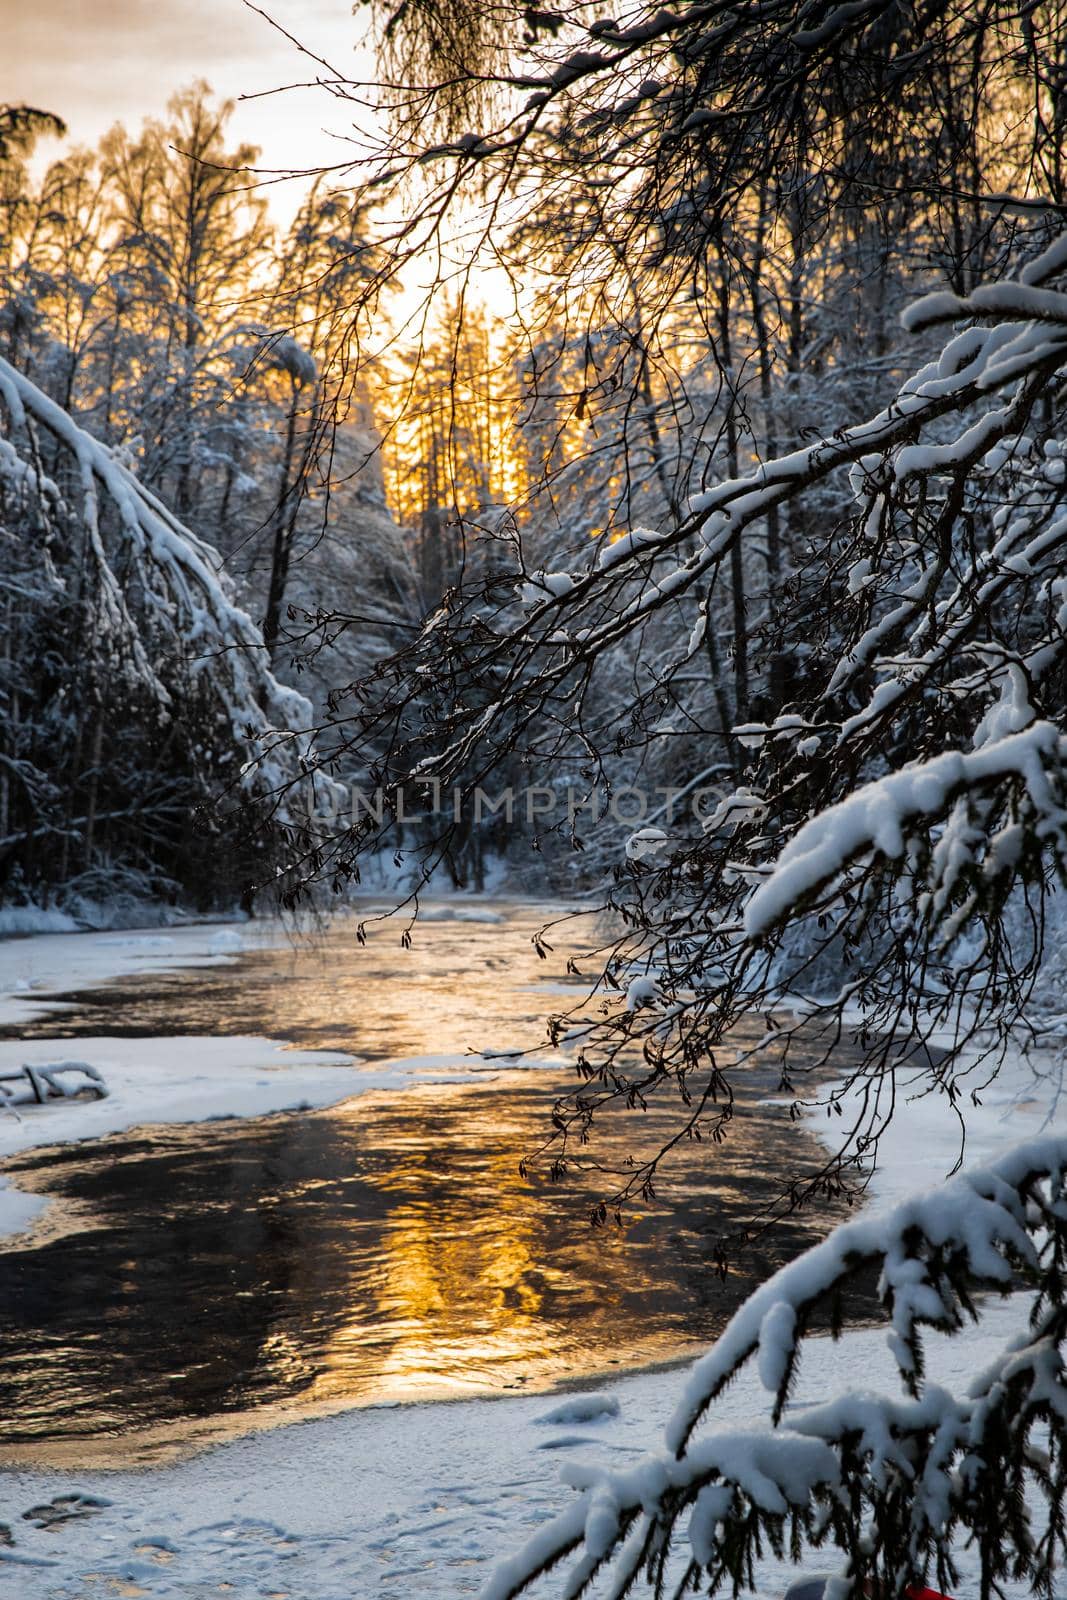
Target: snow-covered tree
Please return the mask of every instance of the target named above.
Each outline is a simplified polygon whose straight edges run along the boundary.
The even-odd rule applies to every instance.
[[[237,375],[230,352],[242,345],[242,330],[255,319],[257,276],[267,268],[271,238],[265,199],[251,193],[246,174],[259,152],[247,144],[230,149],[226,136],[232,103],[213,104],[207,84],[198,83],[172,97],[165,122],[148,121],[135,138],[119,125],[104,139],[101,164],[113,207],[112,265],[121,262],[128,280],[136,284],[143,329],[151,338],[151,355],[136,396],[136,425],[145,434],[148,475],[185,522],[194,520],[204,491],[197,482],[210,456],[210,427]]]
[[[185,509],[180,521],[226,560],[239,604],[265,633],[283,678],[297,674],[321,711],[339,674],[356,677],[420,617],[406,538],[384,506],[379,448],[363,348],[370,325],[370,295],[389,280],[361,195],[314,184],[286,235],[273,230],[244,170],[255,152],[228,138],[230,108],[198,83],[174,98],[165,117],[134,134],[116,126],[96,150],[70,150],[37,177],[25,160],[36,138],[63,130],[57,118],[13,107],[0,117],[0,353],[100,445],[118,452],[151,497]],[[88,844],[69,832],[57,850],[23,843],[53,879],[83,878],[101,840],[98,812],[114,813],[105,831],[110,850],[126,826],[130,850],[143,862],[164,858],[140,812],[124,823],[124,802],[138,772],[198,766],[172,721],[160,726],[151,697],[125,701],[119,736],[114,691],[105,716],[79,728],[67,712],[93,700],[94,659],[67,646],[83,638],[82,613],[98,580],[94,568],[73,580],[67,564],[81,561],[84,530],[77,517],[40,550],[12,502],[3,567],[35,596],[9,594],[0,650],[11,689],[6,749],[36,750],[44,772],[62,754],[78,775],[62,801],[52,793],[48,820],[93,817]],[[163,894],[202,880],[209,865],[195,831],[179,827],[184,802],[157,786],[153,801],[169,843],[182,845],[155,884]],[[223,766],[237,767],[247,753],[239,743],[227,753],[210,703],[186,702],[185,731],[202,716],[215,769],[210,792],[221,791]],[[46,429],[38,432],[36,469],[77,509],[65,447]],[[350,626],[329,631],[336,656],[327,682],[312,659],[327,601],[354,613]],[[11,771],[0,782],[3,837],[27,821]],[[249,873],[269,878],[273,864],[249,858]],[[38,607],[57,594],[43,625]]]
[[[121,455],[96,441],[24,375],[0,360],[0,586],[5,621],[0,673],[4,718],[0,760],[0,859],[9,889],[30,893],[133,890],[156,898],[179,888],[209,904],[235,897],[249,881],[266,878],[284,848],[284,828],[301,796],[312,707],[272,677],[261,633],[234,601],[216,552],[190,532],[139,481]],[[217,843],[197,844],[197,814],[218,833],[213,807],[244,792],[266,804],[272,825],[220,854]]]

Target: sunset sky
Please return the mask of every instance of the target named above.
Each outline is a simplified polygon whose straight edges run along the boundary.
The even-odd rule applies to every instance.
[[[0,0],[5,45],[0,77],[0,100],[32,103],[63,116],[75,141],[93,144],[115,120],[136,128],[144,116],[161,114],[171,93],[201,76],[221,98],[260,93],[322,73],[242,0]],[[247,139],[261,146],[263,165],[274,168],[326,164],[343,159],[355,111],[318,88],[252,100],[238,107],[232,126],[235,140]],[[345,75],[368,77],[370,70],[368,51],[357,48],[369,29],[365,12],[353,16],[351,0],[264,0],[264,10]],[[292,209],[283,191],[277,198],[281,210]]]

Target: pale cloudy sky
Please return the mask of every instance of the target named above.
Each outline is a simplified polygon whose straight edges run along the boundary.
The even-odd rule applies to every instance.
[[[161,114],[171,93],[199,77],[205,78],[220,97],[256,94],[321,73],[242,0],[0,0],[3,52],[0,62],[0,101],[31,103],[63,116],[74,140],[91,144],[116,120],[137,128],[144,116]],[[239,104],[232,126],[235,140],[247,139],[262,147],[262,165],[275,168],[327,164],[345,158],[344,136],[351,134],[356,110],[313,88]],[[353,16],[352,0],[263,0],[263,10],[343,74],[366,78],[371,72],[366,46],[367,15],[361,6]],[[282,210],[292,209],[280,196]]]

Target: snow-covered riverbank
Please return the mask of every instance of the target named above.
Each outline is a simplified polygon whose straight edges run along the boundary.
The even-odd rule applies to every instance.
[[[361,1073],[351,1058],[335,1052],[285,1050],[269,1039],[181,1037],[173,1039],[81,1038],[69,1047],[50,1040],[0,1040],[0,1074],[65,1061],[86,1063],[101,1073],[108,1088],[107,1099],[84,1099],[7,1107],[0,1114],[0,1158],[40,1145],[94,1138],[144,1124],[257,1115],[331,1103],[393,1079],[387,1075]],[[89,988],[114,978],[230,962],[249,944],[276,941],[282,931],[267,924],[242,929],[201,923],[158,933],[45,934],[0,941],[0,1023],[19,1024],[52,1009],[50,994]],[[0,1235],[20,1232],[36,1220],[47,1202],[0,1180]]]
[[[21,937],[0,937],[0,1024],[19,1023],[57,1010],[54,995],[89,988],[117,978],[220,965],[233,961],[243,949],[276,942],[284,936],[281,926],[272,922],[240,923],[192,923],[165,929],[96,932],[44,931]]]
[[[52,1563],[27,1572],[0,1567],[0,1587],[35,1600],[93,1600],[118,1594],[188,1600],[228,1594],[247,1600],[368,1600],[372,1596],[444,1600],[477,1593],[494,1560],[515,1551],[537,1527],[564,1507],[572,1493],[559,1483],[560,1461],[577,1456],[622,1467],[656,1441],[678,1395],[679,1371],[634,1375],[611,1385],[595,1397],[605,1407],[575,1405],[562,1396],[378,1408],[296,1425],[226,1444],[178,1465],[139,1473],[4,1473],[3,1502],[18,1543],[5,1556]],[[798,1391],[799,1402],[823,1399],[860,1371],[870,1385],[891,1375],[880,1333],[861,1330],[836,1345],[813,1340]],[[750,1376],[725,1395],[718,1414],[724,1423],[752,1423],[764,1404]],[[24,1514],[75,1493],[86,1498],[85,1516],[50,1530]],[[931,1351],[930,1376],[947,1384],[962,1378],[963,1341],[942,1341]],[[985,1336],[1002,1342],[1011,1328],[1011,1308],[996,1307]],[[774,1597],[784,1589],[785,1574],[767,1562],[764,1594]],[[545,1579],[535,1593],[546,1600],[560,1589]]]
[[[559,1463],[577,1455],[621,1465],[653,1445],[675,1402],[682,1375],[670,1371],[630,1375],[604,1388],[591,1404],[561,1396],[371,1408],[276,1429],[217,1446],[176,1465],[135,1472],[5,1471],[0,1511],[16,1542],[0,1549],[0,1587],[29,1600],[91,1600],[97,1596],[204,1597],[223,1593],[241,1600],[360,1600],[376,1594],[443,1600],[477,1592],[494,1559],[511,1552],[570,1498],[559,1482]],[[18,1137],[27,1143],[100,1133],[85,1120],[93,1114],[147,1122],[146,1105],[186,1107],[192,1115],[212,1115],[196,1074],[211,1062],[212,1093],[233,1093],[232,1105],[263,1110],[321,1095],[340,1098],[361,1069],[317,1053],[279,1052],[265,1040],[79,1041],[69,1056],[111,1062],[111,1101],[45,1108]],[[957,1159],[959,1126],[944,1102],[925,1100],[905,1105],[884,1141],[871,1203],[881,1208],[909,1189],[935,1183]],[[862,1375],[866,1384],[893,1381],[881,1333],[864,1329],[841,1341],[811,1340],[796,1399],[821,1400]],[[969,1115],[969,1164],[1039,1130],[1046,1112],[1016,1065]],[[209,948],[217,930],[183,930],[173,946],[105,944],[85,948],[102,976],[195,960],[225,960],[234,952]],[[931,1342],[929,1372],[936,1382],[958,1383],[1006,1339],[1016,1312],[1010,1303],[993,1307],[977,1336]],[[69,987],[74,940],[58,951],[44,938],[0,948],[0,959],[22,962],[21,974],[0,966],[0,989],[50,973],[48,987]],[[745,1373],[715,1410],[722,1423],[752,1422],[766,1411],[754,1372]],[[11,1048],[28,1059],[57,1059],[55,1043]],[[37,1006],[42,989],[15,992],[15,1004]],[[767,1566],[766,1593],[780,1593],[783,1576]],[[538,1592],[549,1597],[559,1588],[546,1581]]]

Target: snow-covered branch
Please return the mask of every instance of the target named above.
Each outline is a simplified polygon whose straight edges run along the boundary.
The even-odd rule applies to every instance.
[[[806,822],[781,852],[767,879],[756,888],[744,910],[745,931],[753,940],[794,913],[806,898],[835,879],[853,859],[872,850],[894,860],[904,856],[916,827],[927,830],[931,818],[943,818],[952,795],[1011,780],[1027,802],[1028,824],[1047,847],[1067,860],[1067,807],[1064,803],[1063,776],[1067,763],[1067,735],[1051,722],[1034,722],[1030,727],[970,752],[948,752],[871,782]],[[991,875],[1011,861],[994,838],[982,863]]]
[[[695,1363],[666,1432],[666,1450],[622,1471],[578,1466],[564,1473],[580,1500],[495,1571],[482,1600],[511,1600],[540,1575],[573,1556],[562,1592],[575,1598],[606,1570],[606,1594],[623,1597],[644,1577],[656,1594],[748,1588],[762,1540],[796,1562],[806,1548],[833,1546],[845,1556],[843,1596],[870,1584],[894,1594],[932,1577],[945,1589],[955,1581],[954,1552],[968,1539],[980,1558],[983,1595],[996,1591],[1007,1574],[1048,1594],[1065,1547],[1063,1438],[1067,1437],[1067,1379],[1061,1350],[1067,1327],[1063,1269],[1067,1255],[1067,1140],[1051,1137],[1015,1148],[986,1170],[969,1171],[942,1188],[910,1199],[884,1217],[852,1221],[776,1274],[745,1303],[708,1354]],[[806,1335],[817,1318],[860,1274],[876,1268],[891,1351],[905,1395],[851,1392],[830,1403],[786,1410]],[[923,1328],[954,1334],[980,1315],[972,1300],[976,1291],[1007,1294],[1023,1282],[1033,1291],[1030,1326],[959,1395],[923,1381]],[[744,1431],[695,1431],[726,1385],[752,1359],[772,1409],[769,1425]]]

